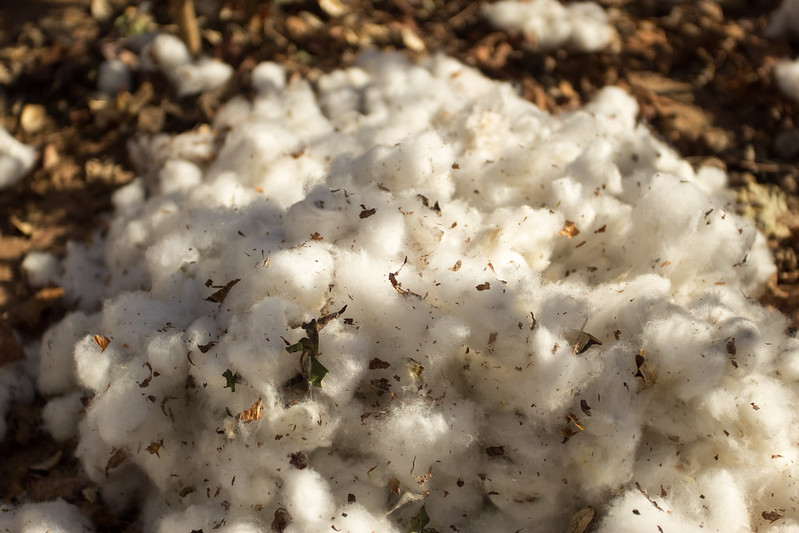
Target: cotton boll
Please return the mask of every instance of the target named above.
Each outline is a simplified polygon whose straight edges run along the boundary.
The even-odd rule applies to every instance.
[[[458,417],[450,419],[439,412],[432,412],[422,402],[415,402],[393,408],[385,422],[379,425],[373,437],[373,451],[387,461],[391,461],[390,470],[400,481],[412,487],[415,482],[414,476],[424,475],[440,459],[447,460],[464,452],[473,441],[477,426],[474,413],[467,401],[465,405],[450,405],[451,412]]]
[[[358,206],[346,196],[343,189],[334,191],[322,186],[313,189],[306,199],[291,206],[285,216],[284,227],[287,239],[293,242],[304,242],[312,235],[319,233],[327,242],[335,242],[352,232],[359,220],[359,214],[363,209],[354,209]]]
[[[275,92],[283,90],[286,84],[286,73],[284,68],[277,63],[267,62],[261,62],[253,70],[251,76],[251,82],[254,88],[261,92]]]
[[[323,307],[325,295],[332,278],[334,263],[326,245],[322,244],[311,244],[298,249],[281,251],[271,256],[269,267],[264,273],[266,280],[265,285],[276,294],[284,294],[293,298],[303,308],[317,309]]]
[[[378,531],[386,533],[399,533],[400,530],[385,517],[373,515],[362,506],[355,503],[341,508],[341,512],[338,516],[334,516],[333,525],[337,530],[344,531],[351,533],[370,533],[374,531]]]
[[[302,527],[299,531],[307,530],[321,524],[329,519],[334,514],[336,507],[332,496],[326,482],[320,474],[311,469],[300,470],[290,469],[283,474],[285,501],[285,505],[292,518],[292,528]]]
[[[50,533],[69,533],[90,532],[94,530],[89,519],[75,506],[70,504],[59,498],[51,502],[33,503],[25,504],[15,510],[13,524],[10,529],[21,533],[40,533],[46,531]]]
[[[148,362],[152,365],[153,369],[159,373],[159,378],[173,382],[178,383],[186,377],[189,363],[186,355],[189,351],[182,334],[176,333],[166,333],[153,337],[149,342],[146,349]]]
[[[591,143],[581,156],[570,165],[569,170],[576,175],[585,186],[598,190],[602,190],[608,194],[619,194],[622,190],[621,175],[613,160],[615,155],[612,144],[606,140],[601,139]]]
[[[121,213],[132,213],[139,209],[144,201],[146,196],[144,185],[142,179],[134,179],[129,183],[115,191],[112,196],[112,202],[116,210]]]
[[[159,178],[162,194],[167,194],[178,191],[187,191],[196,186],[202,181],[202,170],[195,164],[188,161],[177,159],[172,159],[165,163],[159,174]]]
[[[150,525],[147,529],[156,533],[171,533],[175,531],[185,531],[201,530],[212,527],[216,524],[220,524],[225,516],[217,506],[199,505],[190,505],[181,511],[154,509],[149,510],[147,514],[156,516],[161,515],[155,524]]]
[[[178,95],[183,96],[195,94],[206,91],[214,90],[223,85],[229,80],[233,73],[233,68],[226,64],[214,59],[203,58],[190,65],[183,65],[175,68],[170,77],[177,86]]]
[[[72,438],[77,435],[77,426],[83,405],[81,392],[75,392],[64,396],[54,398],[47,403],[44,408],[42,414],[45,429],[50,433],[55,440],[60,441],[64,441]]]
[[[134,382],[130,385],[113,386],[95,399],[90,407],[96,417],[100,437],[107,443],[117,448],[121,448],[127,443],[138,440],[137,432],[147,419],[160,412],[159,407],[144,397],[138,384]],[[164,420],[163,424],[168,424],[167,418],[162,416]],[[152,432],[153,428],[151,427],[147,430]],[[144,441],[148,439],[140,439]]]
[[[82,312],[75,312],[68,315],[59,323],[48,330],[43,337],[40,350],[39,365],[39,371],[37,383],[40,391],[46,394],[58,394],[66,392],[75,386],[75,361],[72,356],[76,344],[82,337],[84,344],[89,333],[96,327],[99,317],[86,315]],[[81,349],[81,353],[91,351],[91,347],[87,343],[85,347]],[[94,343],[95,348],[99,351],[99,347]]]
[[[123,90],[130,91],[132,84],[130,68],[126,64],[119,60],[114,59],[103,61],[98,68],[97,89],[106,96],[112,97],[116,95],[118,91]]]
[[[57,258],[53,254],[42,252],[32,251],[27,254],[21,264],[21,267],[31,285],[35,287],[42,287],[55,278],[59,267]]]
[[[799,101],[799,60],[792,61],[788,60],[781,60],[774,66],[774,73],[777,84],[783,94],[794,100]]]
[[[646,352],[647,365],[657,376],[656,386],[673,387],[674,392],[682,401],[687,401],[711,387],[716,386],[729,362],[726,354],[720,353],[712,347],[711,328],[686,316],[674,315],[666,319],[653,321],[646,325],[642,337],[642,345]]]
[[[555,48],[565,45],[569,45],[579,50],[588,51],[596,51],[602,49],[610,40],[613,34],[613,29],[608,23],[607,16],[603,9],[596,4],[588,2],[571,4],[567,8],[554,0],[536,0],[532,2],[502,1],[484,7],[485,14],[494,26],[513,32],[523,32],[535,38],[543,48]]]
[[[36,152],[33,148],[23,144],[18,141],[7,132],[4,128],[0,127],[0,190],[11,187],[26,175],[32,168],[36,159]]]
[[[795,382],[799,381],[799,341],[794,339],[781,351],[777,357],[776,364],[776,368],[784,377],[787,382]]]
[[[599,523],[597,530],[602,533],[634,533],[646,528],[651,524],[655,524],[665,531],[677,531],[689,533],[703,533],[706,529],[693,521],[692,519],[674,511],[671,506],[660,504],[664,511],[660,511],[649,502],[645,495],[633,489],[627,491],[621,496],[613,501],[605,515]]]
[[[93,335],[87,335],[76,344],[74,348],[74,360],[77,379],[78,383],[83,387],[96,392],[103,390],[109,385],[111,363],[111,350],[108,354],[102,353],[104,352],[96,342]]]
[[[181,65],[187,64],[191,62],[191,57],[187,47],[180,38],[167,34],[160,34],[154,38],[150,45],[143,50],[142,56],[155,61],[157,66],[166,69],[173,69]]]

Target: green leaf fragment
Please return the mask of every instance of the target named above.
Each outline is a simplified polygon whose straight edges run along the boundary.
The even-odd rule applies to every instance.
[[[419,511],[415,516],[411,518],[410,528],[408,533],[438,533],[436,529],[424,527],[430,522],[429,516],[428,516],[424,505],[423,504]]]
[[[235,392],[235,377],[233,373],[229,368],[222,375],[226,380],[226,384],[223,388],[230,388],[231,392]]]
[[[300,352],[302,356],[306,356],[309,358],[310,368],[308,375],[308,381],[311,385],[321,388],[323,378],[330,372],[319,360],[319,331],[325,327],[329,322],[342,314],[346,309],[346,304],[341,310],[322,316],[319,320],[313,319],[301,325],[307,336],[297,342],[285,348],[287,352],[292,353]]]
[[[328,374],[329,370],[323,365],[319,361],[317,357],[311,355],[310,360],[310,364],[309,383],[315,387],[322,388],[322,379]]]
[[[189,486],[182,488],[178,493],[178,495],[182,498],[194,492],[196,492],[195,491],[194,487]]]

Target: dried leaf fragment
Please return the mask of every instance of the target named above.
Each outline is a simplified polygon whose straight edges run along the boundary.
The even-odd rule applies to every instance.
[[[94,335],[93,338],[94,342],[101,348],[101,353],[105,351],[106,347],[107,348],[111,341],[108,337],[98,335]]]
[[[584,353],[594,345],[602,345],[601,341],[594,336],[584,331],[581,331],[575,344],[573,352],[576,356]]]
[[[226,380],[226,385],[222,388],[230,388],[231,392],[235,392],[236,381],[235,376],[230,369],[226,369],[226,370],[222,375]]]
[[[776,510],[770,511],[763,511],[761,514],[762,517],[772,523],[782,518],[784,518],[784,514],[781,513]]]
[[[462,265],[462,261],[460,259],[456,261],[456,262],[453,266],[448,269],[456,273],[460,269]]]
[[[127,451],[123,448],[117,449],[109,459],[106,465],[105,469],[105,473],[106,477],[109,477],[110,471],[118,467],[127,459],[128,455]]]
[[[476,286],[476,288],[478,291],[482,291],[489,290],[490,288],[490,284],[489,282],[485,282]]]
[[[369,363],[368,367],[370,370],[381,369],[385,369],[391,366],[388,362],[375,357]]]
[[[486,454],[490,457],[495,457],[504,456],[505,450],[504,451],[504,446],[492,446],[486,448]]]
[[[359,219],[364,219],[376,214],[376,208],[372,208],[366,209],[365,205],[361,204],[362,210],[359,215]]]
[[[245,423],[260,419],[262,414],[263,405],[262,398],[257,398],[259,399],[248,408],[237,414],[235,418],[239,421]]]
[[[570,239],[574,237],[580,233],[574,222],[565,219],[565,223],[559,234],[559,235],[568,237]]]
[[[582,533],[586,532],[593,521],[596,514],[594,509],[590,507],[577,510],[570,519],[567,528],[567,533]]]
[[[417,514],[411,518],[410,527],[407,533],[434,533],[436,530],[426,527],[430,520],[424,505],[422,506]]]
[[[209,301],[216,303],[222,303],[234,285],[235,286],[241,279],[234,279],[221,288],[215,292],[209,297],[204,300]]]
[[[309,466],[309,461],[307,455],[302,451],[290,453],[290,464],[299,470],[303,470]]]
[[[650,369],[647,363],[646,349],[641,349],[635,357],[636,371],[633,377],[639,378],[642,382],[645,389],[651,387],[655,382],[656,378],[656,374],[654,370]]]
[[[285,529],[290,524],[291,518],[287,510],[281,507],[275,510],[273,522],[271,524],[271,531],[278,533],[282,533]]]
[[[152,455],[153,454],[160,458],[159,451],[162,446],[163,446],[163,442],[162,441],[156,442],[157,441],[152,441],[146,448],[145,450]]]
[[[199,349],[201,353],[206,353],[217,344],[216,342],[212,341],[210,341],[210,342],[204,345],[198,345],[198,349]]]
[[[145,388],[149,386],[150,382],[152,379],[154,374],[152,366],[149,362],[145,362],[143,366],[146,366],[149,370],[149,375],[140,383],[139,384],[140,388]]]

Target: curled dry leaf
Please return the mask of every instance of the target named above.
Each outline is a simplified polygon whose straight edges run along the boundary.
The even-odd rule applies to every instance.
[[[573,514],[569,521],[567,528],[567,533],[585,533],[591,525],[595,517],[596,513],[594,509],[590,507],[579,510]]]
[[[297,452],[291,453],[290,458],[290,464],[301,471],[309,466],[309,460],[306,454],[302,450]]]
[[[263,403],[260,397],[256,402],[247,409],[236,415],[236,420],[245,423],[260,419],[263,407]]]
[[[128,456],[128,452],[123,448],[117,449],[109,459],[106,465],[105,469],[105,473],[106,477],[109,477],[110,471],[118,467],[126,460]]]
[[[370,370],[379,369],[385,369],[391,366],[388,362],[375,357],[369,363],[368,367]]]
[[[241,280],[239,279],[234,279],[221,288],[215,292],[209,297],[204,300],[209,301],[216,303],[222,303],[231,289]]]
[[[575,344],[573,352],[576,356],[582,354],[595,345],[602,345],[602,343],[599,339],[592,335],[584,331],[581,331]]]
[[[561,236],[565,236],[569,238],[572,238],[579,234],[580,232],[576,226],[575,223],[569,220],[566,220],[563,228],[561,229],[560,234]]]
[[[504,456],[505,450],[504,451],[504,446],[492,446],[486,448],[486,454],[490,457],[495,457]]]
[[[108,337],[98,335],[94,335],[93,338],[94,342],[101,348],[101,352],[104,352],[106,348],[107,348],[111,341]]]

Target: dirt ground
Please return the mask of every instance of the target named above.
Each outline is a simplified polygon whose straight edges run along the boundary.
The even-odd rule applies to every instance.
[[[393,0],[286,0],[262,3],[252,0],[195,0],[204,54],[225,60],[235,68],[234,78],[222,89],[180,99],[167,81],[157,74],[136,72],[132,91],[105,102],[96,93],[97,69],[103,59],[116,58],[136,67],[135,36],[157,31],[180,32],[166,1],[140,2],[121,0],[29,0],[0,6],[0,123],[17,139],[37,148],[40,157],[32,173],[13,187],[0,192],[0,365],[25,357],[11,328],[29,343],[65,313],[60,287],[31,288],[20,271],[20,261],[32,249],[63,254],[67,240],[86,240],[102,229],[113,191],[136,176],[125,147],[129,138],[156,133],[184,131],[211,120],[219,106],[232,94],[247,94],[249,73],[260,60],[284,63],[289,71],[315,79],[320,73],[351,64],[360,50],[371,48],[404,50],[411,55],[445,52],[497,79],[512,81],[531,102],[554,113],[578,107],[606,84],[620,85],[635,95],[641,107],[641,118],[694,165],[711,164],[725,169],[738,193],[742,213],[754,219],[767,236],[779,270],[762,301],[790,316],[793,331],[799,323],[799,104],[780,95],[772,75],[777,60],[799,56],[799,42],[763,37],[769,14],[779,1],[671,2],[660,0],[599,0],[612,16],[619,39],[601,53],[544,52],[532,38],[495,31],[482,19],[479,1]],[[44,397],[28,405],[12,405],[6,438],[0,445],[0,500],[4,502],[44,501],[60,497],[82,508],[100,531],[140,531],[141,525],[135,509],[121,515],[109,512],[74,458],[74,442],[56,443],[37,430]]]

